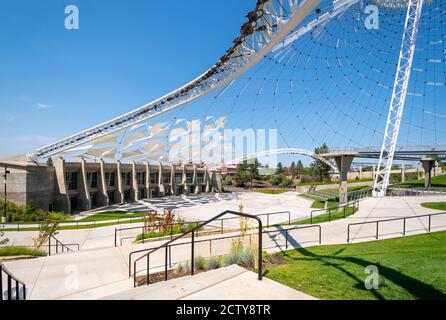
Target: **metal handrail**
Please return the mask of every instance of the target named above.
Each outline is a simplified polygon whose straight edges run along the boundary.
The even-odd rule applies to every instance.
[[[50,235],[48,238],[48,255],[51,256],[51,239],[55,240],[56,254],[60,253],[59,252],[59,246],[61,247],[62,253],[66,251],[67,252],[73,252],[73,250],[68,246],[75,246],[77,247],[77,251],[79,251],[80,247],[79,244],[75,243],[76,244],[64,244],[55,237],[56,236]]]
[[[381,223],[393,221],[403,220],[403,231],[402,233],[405,237],[406,233],[406,220],[411,219],[421,218],[425,217],[429,217],[429,223],[427,231],[431,233],[431,224],[432,216],[434,216],[446,214],[446,212],[441,212],[439,213],[435,213],[422,215],[405,217],[387,219],[379,220],[369,221],[354,223],[349,224],[347,230],[347,241],[349,244],[350,240],[350,227],[353,226],[357,225],[374,224],[376,223],[376,232],[375,237],[378,241],[379,235],[379,224]]]
[[[358,209],[359,211],[359,200],[354,200],[356,201],[352,202],[339,206],[335,208],[331,208],[323,209],[312,210],[310,213],[310,224],[314,223],[313,222],[313,215],[314,213],[323,211],[328,212],[329,218],[329,222],[331,222],[331,212],[333,211],[337,212],[340,210],[338,209],[343,209],[344,217],[345,219],[346,217],[346,209],[347,207],[351,207],[353,204],[353,210],[355,213]]]
[[[163,248],[165,248],[165,267],[164,276],[165,282],[167,279],[167,270],[168,266],[167,262],[168,258],[168,248],[170,244],[184,237],[190,233],[192,237],[191,254],[191,275],[194,275],[194,253],[195,235],[195,231],[216,220],[223,216],[228,214],[232,214],[240,216],[257,220],[258,224],[258,260],[258,280],[262,280],[263,277],[262,270],[262,223],[261,219],[254,215],[228,210],[201,224],[195,228],[188,231],[182,234],[170,241],[156,248],[151,250],[145,254],[134,261],[133,264],[134,285],[136,288],[136,263],[145,257],[147,260],[147,285],[149,284],[150,262],[150,254]],[[134,254],[144,252],[148,249],[131,252],[129,255],[129,278],[131,275],[131,259]]]
[[[146,226],[131,227],[123,228],[115,228],[114,239],[114,246],[117,247],[117,233],[123,231],[134,230],[141,229],[143,234],[145,228],[150,227],[161,226],[157,224],[152,224],[154,225]],[[270,215],[288,214],[288,225],[291,225],[291,215],[290,211],[281,211],[277,212],[264,213],[256,216],[260,217],[267,216],[267,227],[271,226],[270,225]],[[178,225],[183,225],[194,224],[198,225],[208,221],[193,221],[189,222],[177,223],[179,222],[168,224],[170,230],[170,234],[171,241],[173,238],[173,226]],[[224,221],[239,219],[236,217],[229,218],[217,219],[214,221],[220,221],[221,223],[219,228],[221,232],[222,235],[224,232]],[[144,244],[146,239],[143,237],[141,242]],[[214,226],[210,227],[218,228],[219,227]],[[122,238],[121,240],[121,246],[122,244]],[[196,235],[198,236],[198,231]]]
[[[285,230],[285,246],[288,250],[288,233],[294,230],[314,228],[318,228],[318,241],[321,245],[322,237],[322,230],[320,225],[310,225],[308,226],[299,226],[291,227],[286,229],[274,230],[263,230],[263,234],[279,233],[283,233]],[[212,246],[212,242],[222,240],[231,239],[240,237],[240,233],[236,235],[232,235],[221,237],[198,240],[194,242],[195,244],[209,242]],[[170,269],[172,267],[171,248],[174,247],[191,244],[191,240],[190,242],[184,242],[173,244],[168,245],[169,255],[169,260],[168,264]],[[158,248],[158,246],[156,247],[145,249],[149,251]],[[255,233],[249,233],[244,236],[250,236]],[[162,247],[165,245],[161,246]]]
[[[1,262],[0,264],[0,300],[4,300],[3,281],[3,274],[4,272],[7,276],[7,299],[5,300],[13,300],[12,297],[12,281],[15,281],[15,300],[20,300],[20,285],[22,286],[23,290],[23,300],[26,300],[26,287],[25,283],[21,281],[12,275],[12,274]]]

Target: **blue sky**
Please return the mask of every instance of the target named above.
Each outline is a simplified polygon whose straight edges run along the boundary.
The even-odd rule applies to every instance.
[[[68,1],[48,0],[36,1],[0,0],[0,117],[2,121],[0,128],[0,157],[33,151],[37,146],[41,146],[90,127],[136,108],[172,90],[197,76],[214,64],[230,45],[239,32],[240,25],[245,21],[245,14],[255,6],[255,0],[226,0],[223,6],[219,1],[190,0],[186,1],[170,1],[154,0],[110,1],[98,0],[92,1],[80,0]],[[78,5],[80,13],[80,30],[66,30],[64,26],[65,17],[64,8],[70,4]]]
[[[96,125],[137,108],[177,88],[204,72],[220,58],[239,34],[240,27],[246,20],[245,15],[255,7],[256,0],[205,1],[201,0],[171,1],[153,0],[112,1],[98,0],[74,0],[69,2],[56,0],[27,1],[15,0],[0,0],[0,157],[33,152],[37,148]],[[216,101],[212,95],[159,118],[174,117],[203,118],[208,115],[228,116],[231,128],[277,128],[279,135],[278,147],[295,147],[310,150],[324,142],[333,147],[379,145],[382,139],[398,55],[405,12],[380,11],[380,30],[366,30],[358,15],[363,17],[363,8],[358,5],[317,32],[306,35],[292,46],[292,50],[270,55],[243,76]],[[417,45],[419,49],[415,55],[414,66],[417,70],[412,75],[400,139],[401,143],[440,143],[446,140],[445,67],[444,60],[446,27],[441,24],[442,14],[446,11],[444,2],[438,1],[424,9]],[[80,30],[65,30],[65,6],[75,4],[80,10]],[[241,97],[237,97],[248,78],[249,86]],[[286,163],[292,158],[284,157]]]

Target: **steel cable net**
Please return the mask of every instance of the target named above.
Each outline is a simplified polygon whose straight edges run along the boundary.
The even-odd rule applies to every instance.
[[[67,155],[91,153],[92,157],[106,157],[124,160],[148,160],[168,160],[169,142],[173,129],[188,133],[190,122],[194,119],[202,121],[202,127],[208,125],[227,128],[254,129],[277,129],[278,139],[277,148],[291,147],[312,150],[325,142],[333,151],[357,148],[381,147],[395,78],[407,10],[404,6],[404,1],[398,1],[397,9],[389,9],[391,1],[377,0],[364,1],[356,0],[336,1],[322,1],[288,37],[252,68],[229,85],[209,95],[136,126],[128,128],[114,137],[102,138],[103,144],[85,145],[70,151]],[[433,0],[424,2],[418,33],[412,69],[398,142],[399,146],[424,145],[434,148],[446,143],[445,68],[445,25],[446,1]],[[376,5],[378,20],[371,18],[370,5]],[[284,10],[283,19],[289,18]],[[176,148],[191,146],[182,146],[177,143]]]
[[[211,116],[227,116],[226,128],[278,129],[278,147],[295,147],[311,150],[325,143],[334,150],[379,148],[382,142],[395,78],[407,9],[405,8],[394,10],[381,5],[377,5],[379,23],[377,29],[367,28],[369,14],[365,12],[368,5],[376,5],[376,1],[353,1],[350,7],[340,11],[332,18],[313,27],[307,32],[286,41],[286,45],[279,46],[254,67],[228,87],[173,112],[175,118],[187,117],[204,118]],[[412,70],[398,142],[398,146],[420,148],[419,144],[429,148],[437,148],[446,143],[445,66],[445,25],[446,1],[425,1],[420,22]],[[332,1],[324,1],[295,30],[298,34],[311,22],[327,13],[333,12]]]

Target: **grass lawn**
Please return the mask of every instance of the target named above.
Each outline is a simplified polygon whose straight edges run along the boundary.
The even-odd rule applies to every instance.
[[[320,201],[316,200],[318,201],[314,201],[311,207],[311,208],[318,209],[324,209],[325,207],[325,201]],[[331,200],[329,200],[328,203],[328,207],[330,208],[334,208],[339,207],[339,201]]]
[[[444,175],[440,176],[432,177],[432,187],[446,187],[446,175]],[[398,184],[399,186],[414,187],[424,187],[425,183],[424,179],[420,179],[422,180],[414,180],[403,182]]]
[[[293,288],[321,299],[446,299],[446,245],[446,231],[364,243],[344,245],[332,245],[303,248],[288,251],[265,257],[265,273],[266,277]],[[364,282],[367,276],[365,268],[371,265],[377,266],[379,273],[379,289],[366,290]]]
[[[108,212],[100,213],[90,216],[84,218],[78,221],[87,222],[99,221],[116,220],[126,218],[142,217],[146,215],[148,213],[142,212],[136,212],[132,213],[122,212],[116,211],[118,212]]]
[[[446,211],[446,202],[428,202],[426,203],[422,203],[421,205],[426,208],[437,210],[441,210]]]
[[[317,224],[330,221],[334,221],[336,220],[345,218],[354,214],[357,210],[354,210],[352,206],[351,208],[349,205],[349,207],[345,207],[345,217],[343,209],[341,209],[337,212],[331,212],[331,214],[325,214],[314,216],[312,220],[309,218],[292,222],[293,225],[314,224]]]
[[[289,189],[267,189],[261,190],[263,189],[258,189],[253,191],[266,194],[281,194],[290,191]]]
[[[7,246],[3,247],[0,247],[0,256],[35,256],[37,257],[42,256],[46,256],[47,254],[43,251],[37,249],[24,247],[16,246]]]

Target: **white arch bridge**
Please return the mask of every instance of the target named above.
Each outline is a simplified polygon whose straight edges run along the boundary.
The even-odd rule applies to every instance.
[[[275,155],[282,155],[286,154],[291,155],[300,155],[310,157],[314,159],[322,162],[329,166],[335,173],[337,170],[337,166],[325,158],[313,152],[304,149],[292,148],[281,148],[277,149],[267,150],[243,156],[226,162],[215,167],[215,169],[219,169],[225,166],[231,165],[235,165],[248,160],[258,158],[267,157]]]

